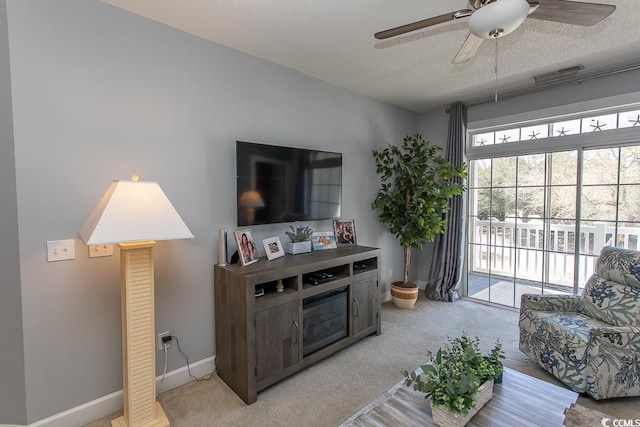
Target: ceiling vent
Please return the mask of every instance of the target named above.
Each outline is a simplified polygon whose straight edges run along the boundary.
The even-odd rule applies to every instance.
[[[584,66],[581,64],[575,66],[533,77],[535,81],[535,86],[544,86],[560,82],[564,82],[575,78],[580,71],[584,70]]]

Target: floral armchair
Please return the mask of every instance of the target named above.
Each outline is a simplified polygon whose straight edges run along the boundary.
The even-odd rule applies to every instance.
[[[565,295],[540,295],[522,294],[519,323],[519,349],[575,392],[587,393],[595,399],[640,395],[640,252],[610,247],[604,247],[596,263],[596,271],[588,281],[581,296]]]

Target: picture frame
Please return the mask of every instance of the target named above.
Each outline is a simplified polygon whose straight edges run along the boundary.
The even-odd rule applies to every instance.
[[[336,238],[333,230],[328,232],[314,232],[311,237],[313,251],[317,251],[337,248]]]
[[[262,240],[265,251],[267,257],[269,261],[279,258],[285,255],[284,249],[278,236],[267,238]]]
[[[234,236],[238,250],[239,259],[243,267],[254,263],[258,261],[258,256],[257,249],[251,235],[251,229],[242,229],[234,231]]]
[[[338,247],[336,243],[336,234],[332,231],[316,231],[311,236],[311,245],[314,251],[322,251],[326,249],[334,249]]]
[[[332,220],[335,237],[337,246],[357,246],[357,238],[356,233],[355,222],[353,219],[333,218]]]

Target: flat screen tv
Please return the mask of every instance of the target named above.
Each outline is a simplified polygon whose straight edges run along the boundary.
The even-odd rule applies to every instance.
[[[341,212],[342,154],[338,153],[270,145],[259,143],[236,141],[237,181],[237,224],[241,226],[324,219],[339,217]]]

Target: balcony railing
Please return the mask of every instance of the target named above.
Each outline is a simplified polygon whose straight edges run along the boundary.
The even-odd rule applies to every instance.
[[[472,220],[469,247],[469,273],[481,273],[527,281],[552,285],[574,287],[576,273],[578,286],[582,288],[593,272],[595,261],[603,246],[614,246],[637,250],[640,237],[640,227],[614,227],[602,222],[596,222],[592,225],[581,225],[577,231],[575,224],[545,224],[541,222],[520,222],[477,220]],[[576,267],[576,256],[578,260]]]

